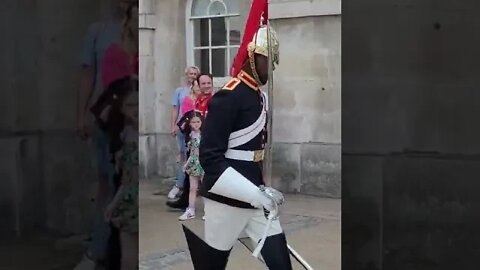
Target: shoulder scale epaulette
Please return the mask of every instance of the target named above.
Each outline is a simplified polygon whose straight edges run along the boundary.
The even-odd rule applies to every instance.
[[[235,87],[239,85],[241,81],[239,81],[241,80],[237,78],[233,78],[221,89],[224,90],[234,90]]]

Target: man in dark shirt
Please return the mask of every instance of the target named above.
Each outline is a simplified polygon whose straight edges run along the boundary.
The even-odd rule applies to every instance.
[[[212,270],[225,269],[231,249],[242,233],[246,233],[254,242],[259,243],[268,221],[263,210],[273,211],[277,202],[266,196],[259,188],[264,182],[260,163],[263,159],[265,145],[266,121],[266,106],[265,97],[258,87],[267,84],[269,61],[278,62],[278,44],[275,33],[271,28],[267,32],[267,26],[261,26],[248,46],[248,58],[239,74],[229,82],[213,96],[208,105],[208,115],[202,128],[202,139],[200,149],[200,161],[205,173],[201,187],[201,194],[205,199],[205,240],[210,248],[209,255],[209,265],[201,267]],[[278,219],[273,221],[262,249],[261,254],[269,269],[282,270],[292,269],[285,236]],[[269,56],[267,37],[270,33],[273,54]]]

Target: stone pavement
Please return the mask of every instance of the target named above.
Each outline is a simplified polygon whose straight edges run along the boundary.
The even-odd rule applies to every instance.
[[[340,270],[341,246],[340,242],[341,228],[340,214],[342,202],[338,199],[328,199],[298,195],[286,195],[286,204],[282,212],[281,221],[286,233],[289,244],[304,257],[315,270]],[[156,191],[165,194],[169,185],[165,185],[165,181],[173,183],[173,180],[161,179],[140,181],[140,270],[192,270],[188,249],[178,217],[182,212],[169,210],[165,205],[166,199],[165,195],[155,195]],[[266,269],[260,262],[253,258],[247,249],[238,242],[232,251],[227,270]],[[203,236],[202,206],[200,202],[197,219],[184,222],[199,235]],[[294,264],[294,269],[303,269],[298,264]]]

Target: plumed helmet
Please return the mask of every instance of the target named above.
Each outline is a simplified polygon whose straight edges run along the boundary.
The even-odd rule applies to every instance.
[[[248,45],[248,51],[262,55],[270,58],[273,63],[279,65],[279,44],[276,33],[270,25],[262,25],[257,31],[254,36],[252,40]],[[269,45],[268,39],[270,36],[270,42],[272,55],[269,57],[269,51],[268,45]]]

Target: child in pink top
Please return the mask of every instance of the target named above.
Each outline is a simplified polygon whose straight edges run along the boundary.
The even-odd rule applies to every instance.
[[[128,76],[138,76],[138,53],[133,55],[129,55],[119,44],[112,44],[106,51],[103,61],[102,70],[102,80],[104,89],[107,89],[110,84],[116,80],[124,78]]]
[[[108,47],[105,52],[102,65],[102,81],[104,89],[108,89],[111,84],[116,81],[128,77],[138,80],[139,63],[138,48],[138,6],[135,4],[131,4],[127,9],[125,15],[125,20],[122,26],[120,35],[121,37],[119,42]]]
[[[183,102],[182,103],[182,109],[181,114],[184,115],[188,112],[191,111],[195,109],[195,101],[198,96],[200,93],[200,89],[195,80],[194,83],[190,91],[190,95],[184,98]]]

